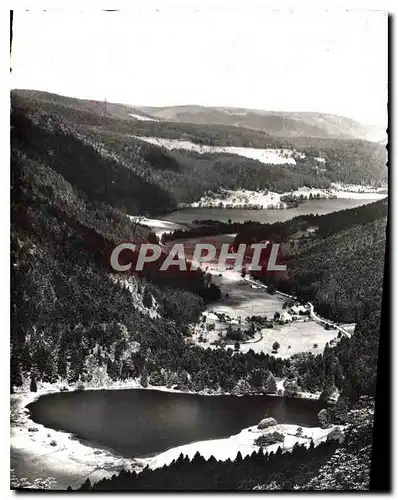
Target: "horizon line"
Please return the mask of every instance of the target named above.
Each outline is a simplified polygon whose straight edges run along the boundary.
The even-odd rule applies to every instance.
[[[317,111],[309,110],[295,111],[291,110],[287,111],[279,110],[273,110],[261,108],[254,108],[232,105],[209,105],[188,103],[182,104],[152,105],[148,104],[133,104],[121,101],[108,100],[105,95],[103,100],[91,97],[79,97],[75,95],[68,95],[48,90],[29,88],[11,88],[10,93],[14,91],[28,91],[39,92],[56,95],[62,97],[70,98],[80,100],[86,100],[96,102],[106,102],[109,104],[117,104],[134,108],[155,108],[159,109],[163,108],[192,107],[199,107],[209,109],[239,109],[256,112],[256,111],[279,114],[297,113],[298,114],[310,114],[327,115],[339,118],[343,118],[355,122],[360,125],[368,127],[373,127],[384,131],[387,138],[388,136],[387,130],[388,124],[387,101],[386,104],[386,129],[381,125],[376,125],[373,123],[368,123],[346,115],[341,115],[324,111]]]

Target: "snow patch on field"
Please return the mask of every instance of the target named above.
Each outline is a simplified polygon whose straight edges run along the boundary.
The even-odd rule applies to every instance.
[[[184,150],[193,151],[201,154],[210,153],[216,153],[233,154],[255,160],[265,164],[276,165],[284,165],[282,164],[296,165],[293,151],[289,149],[276,149],[266,148],[266,149],[242,147],[232,147],[210,146],[198,144],[189,141],[183,140],[141,136],[131,136],[137,139],[171,150]]]
[[[344,191],[338,190],[340,191],[334,191],[335,196],[336,198],[349,199],[370,200],[374,200],[374,201],[386,198],[389,194],[370,192],[356,192]]]
[[[138,120],[145,121],[153,121],[158,122],[159,120],[147,116],[131,113],[129,113],[129,115]]]
[[[277,431],[284,435],[284,441],[282,442],[263,447],[264,452],[276,452],[280,446],[283,451],[288,451],[292,449],[296,443],[309,447],[312,439],[315,446],[326,440],[327,436],[332,429],[322,429],[318,427],[311,428],[307,427],[302,427],[302,437],[295,436],[300,426],[285,424],[279,424],[269,428],[266,432],[260,430],[255,426],[244,429],[239,433],[228,438],[202,441],[196,442],[170,449],[154,457],[147,459],[141,459],[142,465],[148,465],[150,469],[155,469],[170,464],[173,460],[177,460],[181,453],[192,460],[197,452],[206,459],[209,459],[212,455],[216,460],[225,461],[229,459],[234,460],[239,451],[243,458],[253,453],[253,451],[258,451],[260,447],[254,444],[255,439],[262,435]],[[338,427],[343,429],[343,426]]]
[[[163,234],[170,233],[177,229],[186,229],[186,226],[174,222],[157,219],[153,219],[140,216],[136,216],[128,215],[128,218],[133,222],[150,227],[156,235],[159,240]]]
[[[371,186],[350,184],[336,183],[331,183],[331,190],[333,194],[334,194],[336,198],[355,199],[371,199],[375,200],[387,198],[388,194],[388,190],[387,186],[378,188]]]

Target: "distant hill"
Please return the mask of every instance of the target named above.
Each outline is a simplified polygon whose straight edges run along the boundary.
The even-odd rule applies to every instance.
[[[213,124],[170,121],[166,111],[163,117],[151,115],[146,109],[121,104],[72,98],[45,92],[26,90],[14,90],[11,94],[12,107],[32,117],[35,123],[58,122],[61,130],[67,131],[78,140],[94,145],[101,153],[118,159],[119,167],[123,164],[141,177],[167,191],[175,201],[163,204],[165,211],[179,204],[198,200],[206,190],[215,190],[221,186],[227,189],[269,189],[273,191],[282,192],[305,185],[309,187],[327,187],[332,181],[359,184],[373,184],[387,181],[387,152],[383,144],[357,139],[342,139],[334,137],[289,136],[288,124],[293,121],[299,124],[302,132],[309,133],[309,129],[303,130],[302,120],[269,115],[259,116],[262,120],[280,121],[279,135],[230,124]],[[201,154],[180,150],[169,151],[164,148],[137,140],[141,136],[189,141],[195,144],[222,147],[264,148],[268,149],[285,148],[303,154],[295,154],[297,164],[292,167],[285,165],[273,166],[227,154]],[[207,110],[211,108],[190,107],[199,116],[199,109]],[[231,116],[214,108],[215,115]],[[233,109],[236,114],[247,112]],[[307,113],[308,117],[313,117],[317,114]],[[318,161],[320,156],[324,161],[322,165]],[[144,195],[145,200],[154,199]],[[168,110],[178,108],[162,108]]]
[[[117,119],[125,119],[135,121],[134,115],[142,115],[144,120],[149,117],[143,112],[129,105],[95,100],[81,99],[59,95],[54,93],[34,90],[22,89],[18,89],[11,92],[11,96],[19,96],[32,102],[36,101],[42,105],[45,103],[55,105],[76,109],[82,112],[88,112],[93,114],[110,116]]]
[[[373,142],[382,141],[386,135],[385,131],[377,127],[364,125],[352,119],[336,115],[310,112],[286,112],[255,110],[243,108],[213,107],[188,105],[184,106],[152,107],[136,107],[142,112],[158,119],[187,123],[206,124],[219,124],[236,126],[258,130],[281,137],[312,137],[367,140]]]
[[[386,132],[381,128],[362,124],[350,118],[329,114],[310,112],[281,112],[228,107],[209,107],[193,105],[170,106],[164,107],[138,106],[94,100],[80,99],[62,96],[52,93],[33,90],[18,89],[13,91],[13,94],[32,100],[70,107],[86,112],[134,122],[141,121],[145,122],[149,121],[170,122],[203,125],[222,125],[259,131],[268,135],[286,139],[291,138],[355,139],[386,144]]]

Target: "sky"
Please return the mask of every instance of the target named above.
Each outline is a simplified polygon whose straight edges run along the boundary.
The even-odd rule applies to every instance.
[[[234,5],[229,9],[209,6],[204,9],[177,7],[157,8],[142,6],[119,12],[64,10],[36,11],[15,10],[12,55],[11,88],[26,88],[49,91],[69,96],[97,99],[136,105],[162,106],[184,104],[243,107],[276,111],[314,111],[346,116],[367,124],[385,128],[387,120],[387,81],[388,75],[387,16],[381,11],[265,10],[259,7],[247,9]]]

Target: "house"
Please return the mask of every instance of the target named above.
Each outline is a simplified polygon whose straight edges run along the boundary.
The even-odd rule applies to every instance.
[[[300,315],[306,314],[307,310],[305,306],[301,305],[295,305],[291,307],[291,311],[293,314]]]
[[[287,311],[283,311],[280,316],[279,321],[282,323],[287,323],[292,321],[292,316]]]

